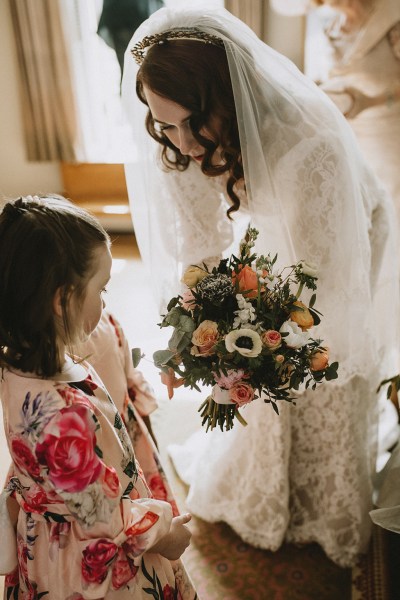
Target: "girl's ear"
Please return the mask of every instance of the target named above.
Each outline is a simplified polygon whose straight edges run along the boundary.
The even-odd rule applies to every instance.
[[[60,286],[56,291],[54,295],[53,302],[53,310],[56,316],[60,317],[60,319],[63,315],[63,311],[61,299],[62,292],[62,288]]]

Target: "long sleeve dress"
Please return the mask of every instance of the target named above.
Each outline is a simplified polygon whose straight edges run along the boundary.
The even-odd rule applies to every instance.
[[[148,550],[169,531],[172,515],[170,504],[152,498],[134,454],[129,436],[117,409],[94,371],[86,364],[87,377],[80,381],[71,381],[72,373],[67,370],[52,380],[41,379],[26,373],[3,370],[0,390],[6,437],[13,464],[8,485],[13,491],[20,508],[17,526],[18,568],[5,579],[5,598],[48,598],[52,600],[158,598],[196,598],[179,561],[173,563]]]

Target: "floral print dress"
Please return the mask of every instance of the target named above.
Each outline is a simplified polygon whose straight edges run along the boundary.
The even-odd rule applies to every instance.
[[[179,561],[173,562],[147,551],[169,531],[173,510],[169,503],[152,498],[134,454],[129,436],[119,413],[94,370],[86,363],[78,366],[87,376],[75,382],[76,364],[53,380],[45,380],[23,372],[3,370],[0,388],[7,442],[13,462],[8,483],[20,507],[17,529],[18,567],[6,577],[4,597],[8,599],[40,599],[58,600],[151,598],[162,600],[178,599],[191,600],[197,597]]]

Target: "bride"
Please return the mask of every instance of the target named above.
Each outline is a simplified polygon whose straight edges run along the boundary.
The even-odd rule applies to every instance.
[[[275,551],[284,540],[299,543],[318,542],[335,563],[348,567],[367,546],[371,530],[372,486],[377,444],[377,387],[380,380],[397,372],[397,259],[391,202],[362,159],[352,133],[343,116],[317,87],[297,70],[292,63],[260,41],[248,27],[225,10],[160,9],[137,29],[125,55],[123,99],[139,150],[137,163],[125,165],[136,236],[163,313],[167,300],[180,292],[179,280],[183,267],[205,261],[210,265],[234,248],[249,220],[260,232],[256,250],[263,254],[276,252],[283,266],[302,259],[318,267],[318,305],[325,318],[318,334],[329,346],[332,359],[340,361],[339,379],[301,394],[296,406],[281,405],[279,416],[259,399],[249,405],[244,414],[248,427],[236,424],[231,432],[198,433],[182,447],[172,447],[171,454],[178,472],[190,485],[187,506],[192,513],[208,521],[225,521],[248,543]]]

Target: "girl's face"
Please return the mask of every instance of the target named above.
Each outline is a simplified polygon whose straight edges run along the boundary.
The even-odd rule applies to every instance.
[[[174,102],[166,98],[160,96],[144,85],[144,93],[151,113],[154,121],[158,126],[159,130],[163,133],[182,154],[188,156],[197,162],[201,163],[206,149],[198,143],[192,132],[190,125],[190,120],[191,114],[189,110]],[[206,128],[204,127],[199,131],[200,135],[216,143],[215,136]],[[221,163],[220,152],[221,148],[217,148],[212,158],[212,164],[216,165]],[[218,125],[214,128],[218,131]]]
[[[83,302],[78,310],[81,321],[81,327],[86,337],[89,337],[96,327],[101,317],[102,311],[105,306],[102,293],[107,292],[105,288],[110,278],[110,274],[112,262],[110,250],[107,244],[103,244],[96,248],[94,253],[92,265],[92,275],[88,281],[85,289]]]

